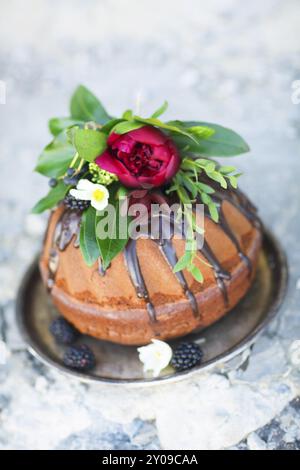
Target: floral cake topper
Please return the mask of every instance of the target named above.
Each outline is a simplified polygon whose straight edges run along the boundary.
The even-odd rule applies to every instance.
[[[120,216],[120,201],[127,199],[127,209],[135,198],[139,198],[146,206],[157,200],[168,202],[175,199],[179,201],[184,214],[186,204],[201,203],[205,206],[208,216],[217,224],[219,220],[218,204],[213,197],[217,186],[223,191],[237,189],[237,179],[240,174],[235,167],[221,165],[212,158],[232,156],[247,152],[249,148],[245,141],[235,132],[219,125],[204,122],[175,120],[164,122],[159,118],[167,110],[167,101],[148,118],[138,116],[131,110],[126,110],[119,118],[110,116],[97,98],[85,86],[79,86],[72,96],[70,106],[70,116],[65,118],[54,118],[49,121],[49,128],[53,136],[52,142],[46,146],[39,158],[35,170],[49,178],[50,192],[35,205],[32,212],[39,213],[63,204],[69,209],[82,212],[80,231],[80,248],[86,263],[91,267],[99,257],[105,270],[111,262],[125,247],[130,236],[129,229],[125,234],[114,236],[100,237],[97,232],[97,223],[102,219],[109,204],[115,207]],[[192,230],[186,236],[186,250],[175,266],[174,272],[187,269],[197,281],[203,282],[202,271],[194,264],[197,257],[197,247],[194,237],[194,232],[200,231],[192,211],[189,216]],[[126,209],[121,216],[129,220],[129,213]]]

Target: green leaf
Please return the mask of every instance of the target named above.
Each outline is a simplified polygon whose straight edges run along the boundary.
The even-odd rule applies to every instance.
[[[230,176],[228,177],[231,185],[234,189],[237,189],[238,185],[236,176]]]
[[[210,196],[208,194],[204,193],[201,194],[201,199],[203,203],[207,205],[211,204],[212,200]]]
[[[158,118],[160,116],[167,110],[168,106],[168,102],[167,101],[163,101],[165,102],[152,114],[151,118]]]
[[[133,111],[130,109],[127,110],[123,113],[122,118],[126,120],[132,120],[133,116]]]
[[[146,124],[164,129],[168,131],[172,131],[173,133],[180,134],[184,136],[190,140],[194,141],[194,143],[197,143],[197,139],[193,134],[189,133],[187,129],[179,127],[178,125],[171,124],[165,123],[156,118],[143,118],[138,116],[134,116],[134,120]]]
[[[197,142],[192,142],[184,136],[175,134],[172,137],[176,145],[180,148],[184,148],[188,147],[188,151],[194,153],[209,156],[235,156],[249,151],[249,147],[242,137],[232,130],[219,125],[210,123],[193,121],[186,121],[181,123],[186,130],[191,127],[196,126],[206,126],[213,129],[216,132],[211,136],[205,139],[198,139]]]
[[[196,183],[196,184],[199,190],[207,194],[212,194],[216,191],[213,188],[206,184],[199,182]]]
[[[109,134],[113,128],[114,127],[119,123],[124,122],[124,119],[120,119],[115,118],[117,119],[112,119],[108,121],[105,125],[102,126],[101,131],[104,133]]]
[[[190,178],[185,174],[182,171],[182,175],[183,183],[186,188],[191,194],[193,198],[196,198],[198,191],[198,189],[196,183]]]
[[[111,118],[99,100],[84,86],[80,85],[75,91],[71,99],[70,108],[72,118],[84,121],[94,121],[100,124],[104,124],[111,119]]]
[[[191,263],[192,257],[192,252],[188,251],[186,251],[180,258],[177,262],[173,268],[173,272],[175,273],[184,269]]]
[[[216,164],[213,162],[207,162],[206,167],[205,165],[205,170],[207,174],[210,173],[214,172],[215,173]]]
[[[189,127],[188,130],[197,137],[202,138],[200,139],[205,139],[211,136],[215,133],[215,130],[206,126],[191,126],[193,127]]]
[[[39,200],[37,204],[33,207],[32,212],[36,214],[42,213],[44,211],[48,209],[50,209],[57,205],[59,202],[63,200],[68,191],[70,187],[71,186],[66,186],[61,180],[55,187],[51,189],[47,195],[43,198]]]
[[[181,163],[180,168],[184,170],[189,170],[195,172],[195,168],[198,172],[199,171],[199,167],[195,164],[195,160],[187,159],[189,158],[184,158]]]
[[[210,214],[211,217],[214,222],[218,223],[219,219],[219,215],[217,207],[215,203],[211,202],[212,203],[208,204],[208,207]]]
[[[129,189],[123,186],[119,186],[119,184],[117,189],[116,187],[115,195],[115,199],[122,200],[124,200],[125,196],[126,198],[129,192]]]
[[[202,167],[207,169],[209,171],[214,171],[216,164],[210,160],[208,159],[201,158],[197,158],[196,160],[195,158],[195,163],[196,163]]]
[[[194,265],[190,265],[187,269],[199,283],[203,283],[203,279],[204,281],[203,275],[198,267]]]
[[[120,135],[131,131],[134,130],[135,130],[145,126],[143,125],[145,124],[133,121],[125,121],[118,123],[112,128],[111,132],[113,132]]]
[[[120,217],[120,213],[119,200],[113,199],[115,198],[110,198],[110,204],[114,205],[115,209],[115,216],[113,222],[108,225],[109,232],[107,238],[101,239],[97,237],[98,248],[100,252],[102,261],[102,266],[104,270],[108,267],[113,259],[123,250],[126,245],[128,241],[129,235],[127,230],[127,237],[123,238],[119,238],[119,227]],[[105,216],[105,209],[102,213],[98,214],[96,220],[96,226]],[[130,220],[127,214],[124,216],[127,220],[127,228]]]
[[[207,176],[214,181],[218,182],[221,186],[223,189],[227,189],[227,183],[225,179],[220,173],[216,171],[211,171],[213,172],[206,171]]]
[[[96,211],[91,205],[88,209],[83,212],[80,231],[80,249],[82,254],[85,261],[88,266],[93,266],[93,265],[100,255],[98,246],[96,238],[96,230],[95,226],[96,222]]]
[[[45,147],[43,151],[38,160],[37,165],[34,170],[48,177],[57,177],[63,175],[66,171],[68,167],[74,156],[75,151],[73,146],[69,142],[65,131],[57,135],[52,142]]]
[[[86,129],[76,129],[74,133],[74,144],[79,155],[83,159],[89,162],[93,162],[96,158],[103,153],[107,146],[107,136],[103,133],[96,130]]]
[[[73,119],[68,117],[64,118],[57,118],[59,117],[50,119],[48,124],[50,132],[51,132],[53,136],[56,136],[66,129],[75,125],[82,126],[83,126],[84,122],[79,120]]]
[[[190,197],[189,196],[187,192],[184,187],[180,186],[177,189],[177,193],[181,202],[184,204],[188,204],[191,203]]]
[[[236,171],[236,168],[233,166],[221,166],[219,169],[219,170],[223,175],[227,175],[231,173]]]

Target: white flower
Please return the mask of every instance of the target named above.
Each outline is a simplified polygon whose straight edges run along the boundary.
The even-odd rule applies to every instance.
[[[289,358],[292,365],[296,366],[300,366],[300,340],[296,340],[290,345],[289,350]]]
[[[90,200],[92,205],[96,210],[100,211],[104,209],[108,205],[109,193],[106,187],[100,184],[95,184],[90,181],[86,179],[81,179],[78,183],[76,189],[71,189],[70,194],[77,199],[84,200]]]
[[[152,344],[138,348],[139,357],[140,361],[144,364],[144,372],[152,371],[153,377],[157,377],[162,369],[164,369],[169,363],[172,357],[172,350],[170,346],[166,343],[160,340],[152,339]]]

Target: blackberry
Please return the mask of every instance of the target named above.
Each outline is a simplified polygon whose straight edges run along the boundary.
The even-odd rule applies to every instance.
[[[52,334],[57,342],[63,344],[68,344],[66,345],[73,343],[79,336],[79,332],[66,320],[62,317],[58,317],[52,322],[49,329]]]
[[[67,176],[71,177],[72,176],[74,175],[75,171],[75,169],[70,167],[67,169]]]
[[[63,179],[64,184],[68,186],[68,185],[72,186],[76,186],[78,182],[79,178],[78,179],[78,175],[73,175],[75,176],[65,176]]]
[[[96,362],[94,354],[92,350],[86,345],[80,345],[78,346],[73,346],[68,348],[65,353],[63,359],[64,364],[69,367],[75,369],[85,371],[90,370],[95,367]]]
[[[66,207],[74,211],[82,211],[89,207],[90,205],[90,201],[82,200],[77,199],[70,194],[67,194],[63,202]]]
[[[57,184],[57,179],[55,178],[50,178],[48,183],[51,188],[54,188]]]
[[[184,370],[189,369],[197,365],[201,362],[203,356],[203,352],[199,346],[195,343],[191,342],[183,342],[178,345],[174,350],[172,359],[171,364],[176,370],[180,371]]]

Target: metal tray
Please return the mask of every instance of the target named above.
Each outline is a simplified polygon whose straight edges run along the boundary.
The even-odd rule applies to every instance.
[[[87,382],[98,382],[119,385],[150,385],[166,382],[177,381],[228,362],[250,347],[258,336],[275,316],[284,298],[286,290],[288,274],[286,258],[278,242],[269,231],[265,231],[262,250],[255,280],[251,288],[245,297],[230,313],[213,325],[199,332],[189,335],[184,339],[202,342],[201,346],[204,353],[203,362],[198,366],[183,372],[176,372],[170,367],[164,370],[158,378],[144,375],[142,365],[139,360],[136,347],[117,345],[86,336],[82,336],[78,342],[88,344],[94,351],[97,361],[97,367],[90,373],[80,373],[66,367],[62,361],[64,348],[56,343],[49,331],[49,325],[58,313],[44,287],[39,273],[37,259],[32,263],[25,275],[20,287],[17,298],[17,319],[20,330],[30,352],[44,363],[55,368],[63,373]],[[170,346],[174,345],[177,341],[170,341]]]

